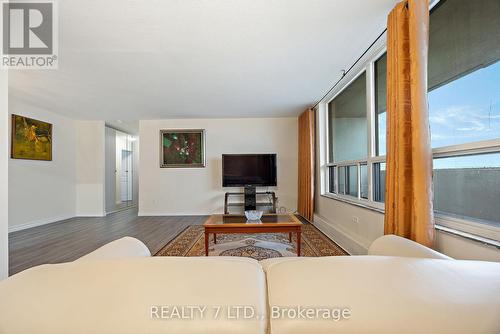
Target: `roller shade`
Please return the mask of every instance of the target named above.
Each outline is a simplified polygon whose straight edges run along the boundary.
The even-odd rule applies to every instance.
[[[500,0],[445,0],[435,8],[430,16],[430,24],[428,70],[428,81],[429,91],[469,73],[474,70],[496,62],[500,59]]]

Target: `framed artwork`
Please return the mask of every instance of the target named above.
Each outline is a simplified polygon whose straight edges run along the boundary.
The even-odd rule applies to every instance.
[[[205,129],[196,129],[182,130],[177,129],[173,130],[160,130],[160,168],[198,168],[205,167]]]
[[[16,159],[41,160],[48,161],[52,161],[52,124],[26,117],[12,114],[11,154],[11,158]]]

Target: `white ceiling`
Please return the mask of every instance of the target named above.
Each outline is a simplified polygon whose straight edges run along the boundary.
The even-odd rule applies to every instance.
[[[103,119],[111,122],[120,120],[127,124],[140,119],[180,118],[251,117],[271,117],[294,116],[317,101],[340,76],[341,70],[349,67],[385,27],[387,14],[398,0],[141,0],[76,0],[72,1],[59,1],[59,70],[9,71],[9,96],[76,119]]]

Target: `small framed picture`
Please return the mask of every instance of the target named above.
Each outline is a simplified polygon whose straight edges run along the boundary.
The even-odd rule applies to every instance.
[[[189,129],[185,130],[174,129],[170,130],[160,130],[160,168],[200,168],[205,167],[205,129]]]
[[[48,161],[52,161],[52,124],[22,116],[12,114],[12,121],[11,146],[11,158],[14,159],[41,160]]]

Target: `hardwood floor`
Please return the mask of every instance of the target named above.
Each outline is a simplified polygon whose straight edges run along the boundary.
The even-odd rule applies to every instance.
[[[40,264],[67,262],[72,261],[86,254],[111,241],[126,236],[131,236],[137,238],[145,243],[153,254],[159,250],[189,225],[202,225],[208,216],[181,216],[145,217],[137,217],[137,207],[110,214],[106,217],[90,218],[74,218],[9,234],[9,271],[10,275]]]

